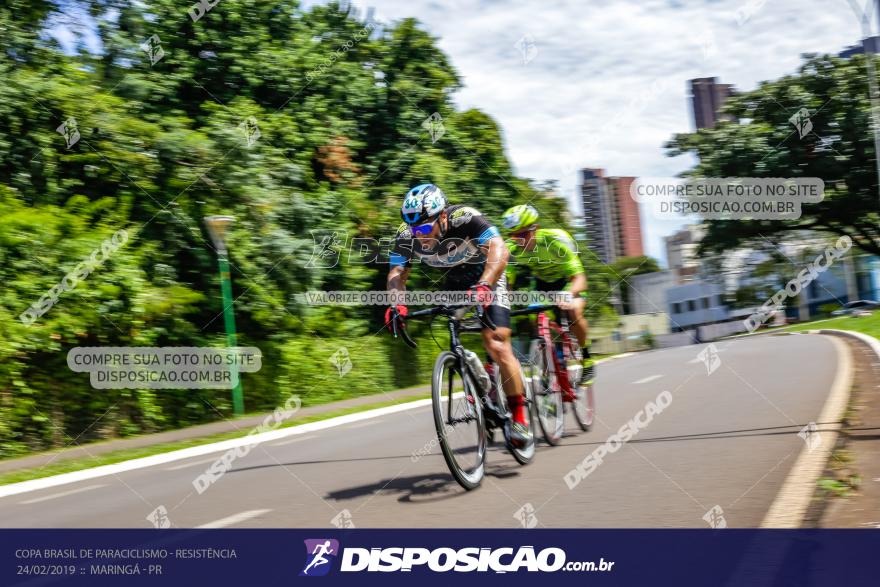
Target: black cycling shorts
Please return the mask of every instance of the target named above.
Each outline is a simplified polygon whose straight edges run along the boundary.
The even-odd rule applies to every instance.
[[[511,318],[510,309],[493,304],[488,307],[486,311],[487,315],[497,327],[509,328],[511,324]]]
[[[551,282],[543,281],[535,277],[535,291],[542,292],[556,292],[567,291],[570,281],[568,278],[562,278]],[[585,291],[580,293],[578,297],[585,298],[587,297],[587,292]]]
[[[544,292],[557,292],[566,290],[569,283],[569,279],[563,278],[550,282],[545,281],[535,278],[535,291]]]
[[[493,304],[488,307],[486,311],[487,315],[497,327],[509,328],[511,324],[510,305],[506,276],[503,274],[496,283],[493,289],[495,296]]]

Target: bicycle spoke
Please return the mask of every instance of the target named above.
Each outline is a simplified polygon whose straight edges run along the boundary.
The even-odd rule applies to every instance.
[[[445,358],[442,354],[435,367],[434,392],[434,411],[443,454],[456,480],[466,488],[471,489],[477,486],[483,475],[483,462],[485,451],[484,427],[479,407],[473,404],[473,393],[470,389],[472,384],[461,375],[457,356],[447,352]],[[461,381],[460,389],[456,390],[456,381]]]

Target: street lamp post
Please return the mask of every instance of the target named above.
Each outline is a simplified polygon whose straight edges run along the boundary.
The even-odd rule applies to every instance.
[[[219,268],[223,306],[223,312],[225,328],[227,339],[227,346],[231,349],[237,348],[237,339],[235,325],[230,272],[225,237],[229,226],[235,219],[231,216],[209,216],[204,218],[205,223],[216,248]],[[233,361],[230,370],[231,377],[235,383],[232,394],[234,415],[238,416],[244,413],[243,393],[239,375],[237,361]]]
[[[872,6],[877,15],[878,21],[880,21],[880,0],[873,0],[862,9],[854,0],[850,0],[850,4],[861,24],[863,41],[862,46],[865,57],[868,80],[869,97],[871,106],[871,117],[875,151],[875,162],[878,178],[880,178],[880,96],[878,91],[874,59],[877,49],[877,39],[871,35],[870,10],[868,6]]]

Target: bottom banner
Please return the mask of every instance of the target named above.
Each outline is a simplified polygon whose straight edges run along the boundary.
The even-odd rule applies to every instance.
[[[326,585],[344,582],[411,585],[416,577],[420,586],[494,582],[513,581],[512,574],[541,579],[545,574],[554,584],[718,586],[835,585],[878,585],[877,557],[880,552],[880,532],[869,530],[376,530],[357,529],[249,530],[0,530],[0,585],[188,585],[307,585],[312,581]]]

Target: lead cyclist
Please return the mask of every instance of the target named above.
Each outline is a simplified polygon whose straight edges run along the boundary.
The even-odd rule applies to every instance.
[[[580,260],[574,240],[566,231],[559,229],[542,229],[537,222],[539,218],[539,212],[532,205],[519,205],[508,209],[503,215],[502,225],[508,236],[506,243],[513,258],[507,269],[508,284],[513,288],[518,267],[527,267],[536,279],[536,289],[541,291],[570,293],[570,298],[556,305],[568,313],[571,332],[575,335],[582,350],[582,373],[580,385],[592,385],[595,375],[595,361],[590,355],[588,343],[588,323],[584,316],[585,300],[584,295],[587,289],[587,281],[584,267]]]
[[[413,188],[406,194],[401,209],[403,224],[399,227],[390,257],[390,269],[387,280],[387,289],[397,297],[404,292],[413,263],[418,262],[443,270],[447,290],[466,291],[484,307],[487,315],[496,325],[496,329],[482,328],[483,347],[498,366],[502,377],[502,385],[511,413],[510,440],[515,446],[525,447],[534,441],[528,422],[528,407],[525,400],[521,367],[511,347],[510,312],[505,276],[509,253],[498,230],[476,209],[468,206],[449,204],[443,192],[434,184],[422,184]],[[404,327],[408,308],[402,304],[396,304],[386,310],[385,321],[390,331],[393,325]]]

